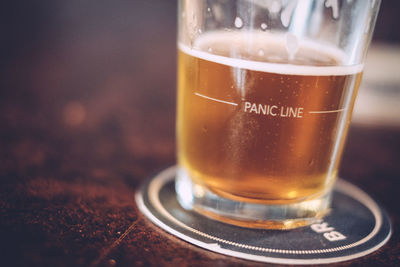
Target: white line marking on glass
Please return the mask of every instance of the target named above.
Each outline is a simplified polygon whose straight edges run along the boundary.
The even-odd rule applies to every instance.
[[[232,102],[225,101],[223,100],[217,99],[207,96],[203,95],[199,93],[195,92],[194,94],[201,97],[212,100],[218,102],[232,105],[236,106],[239,104]]]
[[[341,112],[347,110],[347,108],[344,108],[335,110],[319,111],[310,111],[307,113],[314,114],[319,114],[328,113],[332,113]]]

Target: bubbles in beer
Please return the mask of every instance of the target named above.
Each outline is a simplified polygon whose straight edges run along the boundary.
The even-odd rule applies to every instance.
[[[341,152],[342,142],[338,143],[334,137],[345,128],[336,128],[339,119],[347,120],[346,113],[339,110],[342,106],[351,109],[352,94],[359,83],[362,65],[343,66],[341,62],[346,62],[342,51],[319,43],[299,39],[296,35],[256,31],[251,32],[252,42],[248,42],[250,32],[240,31],[204,33],[195,39],[194,50],[184,44],[179,43],[179,62],[180,78],[178,82],[180,104],[178,106],[179,164],[200,182],[215,192],[221,192],[230,199],[245,198],[258,203],[288,203],[320,192],[336,175],[337,165],[332,165]],[[314,111],[333,111],[326,114]],[[289,60],[288,54],[292,54],[293,60]]]
[[[236,17],[234,23],[235,27],[239,29],[243,27],[243,21],[240,17]]]

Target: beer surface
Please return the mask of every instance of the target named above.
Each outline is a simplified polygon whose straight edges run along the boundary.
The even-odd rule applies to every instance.
[[[354,102],[355,94],[360,81],[362,66],[338,67],[343,59],[340,52],[311,43],[303,43],[295,47],[295,53],[291,54],[287,47],[286,39],[280,36],[255,34],[252,41],[245,34],[216,32],[199,38],[194,44],[195,49],[179,44],[178,60],[178,117],[177,122],[178,156],[179,164],[196,183],[200,183],[219,195],[230,199],[260,203],[282,204],[295,202],[319,196],[332,185],[337,173],[338,165]]]

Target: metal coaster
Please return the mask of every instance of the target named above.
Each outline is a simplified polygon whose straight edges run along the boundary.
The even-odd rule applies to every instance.
[[[339,262],[357,258],[368,254],[380,248],[389,240],[391,233],[390,221],[385,211],[376,204],[365,192],[353,185],[340,179],[337,181],[333,196],[332,210],[323,220],[310,226],[286,231],[242,228],[209,219],[195,212],[183,209],[177,202],[174,184],[176,168],[171,167],[158,174],[147,182],[136,195],[136,201],[139,208],[151,221],[166,231],[188,242],[211,251],[240,258],[263,262],[290,264],[315,264]]]

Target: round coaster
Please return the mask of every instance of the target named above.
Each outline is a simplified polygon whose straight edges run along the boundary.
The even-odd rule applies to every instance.
[[[190,243],[209,250],[223,254],[256,261],[289,264],[309,264],[330,263],[344,261],[360,257],[375,251],[387,242],[391,234],[391,228],[390,221],[385,211],[381,208],[365,193],[355,186],[340,179],[337,181],[333,195],[332,208],[330,213],[321,221],[310,226],[286,231],[242,228],[209,219],[193,211],[189,211],[182,208],[177,201],[174,185],[176,167],[171,167],[158,174],[147,182],[136,195],[136,201],[139,208],[152,222],[168,232]]]

